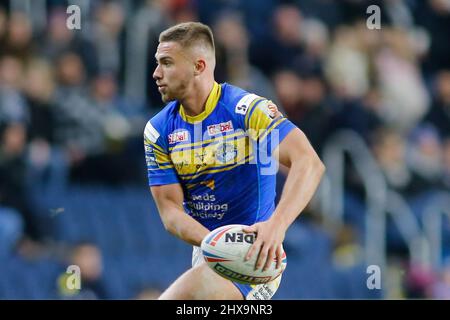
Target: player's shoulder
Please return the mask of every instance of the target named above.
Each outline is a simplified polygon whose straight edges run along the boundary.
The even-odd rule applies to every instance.
[[[265,98],[254,93],[249,92],[241,88],[227,83],[222,83],[222,97],[221,101],[225,107],[230,111],[228,112],[238,115],[245,115],[249,107],[253,103],[259,100],[265,100]]]
[[[176,117],[178,108],[178,101],[173,101],[168,103],[165,107],[152,117],[147,123],[144,130],[144,137],[149,140],[153,143],[157,143],[156,142],[160,136],[164,136],[167,129],[169,123]]]

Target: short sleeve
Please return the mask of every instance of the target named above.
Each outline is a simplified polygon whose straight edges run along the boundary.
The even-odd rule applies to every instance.
[[[145,155],[149,185],[149,186],[153,186],[171,184],[179,182],[174,166],[170,158],[166,147],[160,134],[149,121],[146,126],[144,132],[144,139]]]
[[[244,119],[245,127],[250,138],[261,145],[263,144],[267,146],[271,153],[281,142],[286,137],[288,133],[296,127],[293,123],[283,116],[276,106],[272,101],[262,98],[257,98],[250,106],[247,111]]]

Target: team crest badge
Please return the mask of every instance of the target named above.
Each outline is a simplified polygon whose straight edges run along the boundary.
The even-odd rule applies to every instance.
[[[224,144],[219,144],[218,148],[216,150],[216,158],[219,162],[226,163],[236,158],[237,154],[237,147],[232,144],[226,143],[222,143]]]

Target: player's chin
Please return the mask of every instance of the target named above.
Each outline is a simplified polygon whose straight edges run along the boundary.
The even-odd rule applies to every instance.
[[[167,103],[174,100],[174,98],[167,94],[161,94],[162,101],[165,103]]]

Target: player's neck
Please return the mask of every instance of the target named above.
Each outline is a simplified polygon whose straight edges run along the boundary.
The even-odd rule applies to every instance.
[[[186,114],[190,116],[195,116],[201,113],[205,110],[206,100],[207,102],[208,97],[212,90],[214,85],[214,80],[206,82],[200,83],[194,83],[192,90],[190,90],[191,94],[187,97],[181,101],[180,101],[183,107]]]

